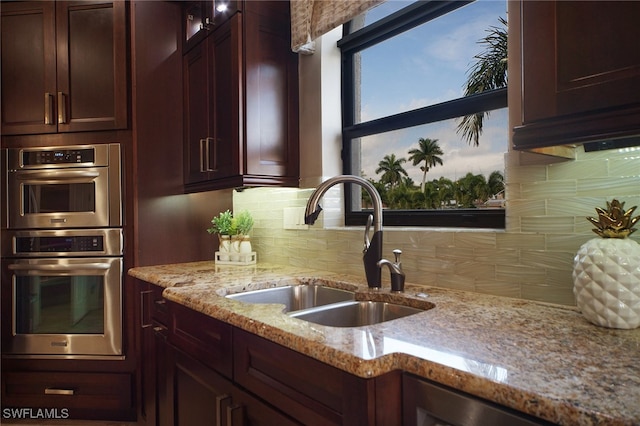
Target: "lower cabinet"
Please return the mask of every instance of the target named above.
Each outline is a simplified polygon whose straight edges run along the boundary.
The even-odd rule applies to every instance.
[[[176,303],[159,299],[162,289],[139,281],[143,322],[139,330],[141,354],[139,385],[141,390],[139,420],[149,426],[230,425],[270,426],[305,425],[401,425],[401,374],[396,372],[372,379],[363,379]]]
[[[300,425],[261,401],[244,392],[224,377],[170,344],[165,353],[169,361],[166,377],[168,386],[159,401],[160,406],[166,407],[168,418],[161,416],[159,424],[170,424],[182,426],[198,426],[205,425],[228,426],[240,426],[245,425],[260,426],[283,425]],[[168,422],[164,420],[173,420]]]

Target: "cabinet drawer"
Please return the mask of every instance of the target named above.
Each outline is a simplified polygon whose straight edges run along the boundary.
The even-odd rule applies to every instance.
[[[262,398],[274,406],[283,410],[298,421],[310,425],[316,424],[320,425],[339,424],[350,425],[367,424],[369,416],[369,408],[373,408],[373,392],[368,392],[375,387],[373,380],[362,379],[252,334],[236,329],[234,333],[234,381]]]
[[[129,416],[133,408],[132,391],[132,376],[128,374],[49,372],[6,372],[3,376],[3,408],[9,407],[48,408],[68,409],[68,418],[99,419],[121,419]],[[59,411],[59,415],[64,414]]]
[[[155,285],[140,281],[137,281],[139,286],[140,298],[140,322],[142,329],[150,326],[152,322],[156,322],[166,326],[169,322],[169,315],[166,301],[162,296],[163,288]]]
[[[228,324],[222,322],[175,303],[167,302],[171,317],[169,337],[169,342],[191,356],[224,375],[228,377],[232,376],[232,327]]]

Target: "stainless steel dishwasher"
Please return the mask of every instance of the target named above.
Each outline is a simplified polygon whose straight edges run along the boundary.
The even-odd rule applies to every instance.
[[[552,424],[492,403],[445,387],[408,374],[403,374],[403,425],[408,426],[517,426],[550,425]]]

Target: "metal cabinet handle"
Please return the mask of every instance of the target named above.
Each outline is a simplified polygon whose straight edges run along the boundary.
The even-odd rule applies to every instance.
[[[74,390],[72,389],[51,388],[50,388],[45,388],[44,393],[47,395],[74,395]]]
[[[207,143],[207,170],[209,171],[213,171],[217,170],[217,139],[211,137],[207,137],[206,139]],[[213,142],[213,166],[210,161],[211,155],[211,142]]]
[[[216,397],[216,421],[215,426],[226,426],[228,420],[227,411],[231,404],[231,396],[227,394],[223,394]]]
[[[66,101],[65,103],[66,98],[65,94],[62,92],[58,92],[58,99],[57,97],[58,105],[58,124],[66,124],[67,122],[66,105]]]
[[[207,168],[207,164],[206,164],[208,160],[207,150],[206,145],[207,147],[207,142],[204,138],[199,140],[200,148],[200,156],[199,160],[200,164],[200,172],[205,172]]]
[[[242,405],[235,404],[235,405],[227,407],[227,422],[226,426],[240,426],[244,425],[244,410]]]
[[[199,140],[200,146],[200,172],[206,172],[215,171],[217,168],[217,160],[216,156],[217,148],[217,140],[211,137],[207,137]],[[213,162],[213,168],[210,161],[211,149],[211,142],[213,142],[213,153],[214,157]]]
[[[165,341],[167,341],[168,337],[168,330],[166,327],[162,326],[156,326],[152,328],[156,337],[161,338]]]
[[[54,111],[54,97],[51,93],[47,92],[44,95],[44,108],[45,106],[44,123],[46,125],[55,125],[53,117]]]

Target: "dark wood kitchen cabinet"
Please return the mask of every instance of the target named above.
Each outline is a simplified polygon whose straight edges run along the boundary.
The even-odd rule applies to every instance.
[[[287,2],[249,1],[242,3],[241,11],[234,14],[219,26],[215,26],[205,38],[188,51],[184,57],[183,77],[184,81],[185,163],[185,191],[191,192],[234,187],[274,185],[283,186],[297,186],[299,177],[297,56],[290,50],[289,7]]]
[[[182,8],[183,24],[183,50],[185,53],[207,36],[210,32],[214,30],[237,12],[241,10],[242,4],[242,0],[191,0],[183,2]]]
[[[630,1],[521,1],[522,97],[522,125],[514,128],[513,142],[516,149],[524,149],[618,138],[640,134],[640,50],[638,46],[640,31],[637,20],[640,15],[640,2]]]
[[[154,323],[153,332],[144,334],[150,327],[139,329],[142,352],[140,357],[144,396],[139,419],[149,425],[199,425],[203,424],[264,425],[392,425],[401,424],[401,372],[394,372],[371,379],[360,378],[173,302],[158,303],[162,289],[138,280],[142,297],[141,301],[143,323]],[[159,307],[168,314],[166,326],[145,311],[152,312]],[[156,389],[152,397],[148,386],[143,386],[146,380]]]
[[[109,2],[99,1],[44,1],[40,2],[2,2],[2,65],[2,113],[1,130],[3,135],[12,135],[123,129],[127,127],[127,58],[126,3],[122,1]]]
[[[8,371],[3,373],[2,394],[2,408],[26,407],[35,410],[39,408],[55,409],[59,418],[88,419],[114,419],[129,418],[133,405],[133,386],[131,374],[96,373],[51,371]]]
[[[391,383],[386,377],[371,379],[362,379],[331,366],[245,331],[234,329],[234,381],[272,405],[285,410],[291,416],[305,425],[347,425],[351,426],[376,424],[376,416],[383,416],[376,410],[393,410],[401,393],[391,391],[392,387],[384,388],[380,385]],[[375,399],[376,395],[385,396],[380,406]],[[378,424],[383,424],[378,418]]]
[[[286,426],[299,424],[235,386],[232,382],[205,365],[174,346],[168,346],[166,354],[168,361],[168,386],[167,399],[158,401],[164,406],[173,411],[167,419],[173,419],[165,424],[182,426],[218,425],[233,426]],[[166,423],[162,418],[160,424]]]
[[[139,322],[136,327],[138,336],[138,353],[143,355],[138,359],[137,387],[138,391],[138,417],[150,425],[160,424],[161,411],[164,407],[158,406],[158,397],[164,395],[165,389],[159,387],[161,383],[166,383],[166,357],[168,329],[168,314],[166,302],[162,297],[162,288],[145,282],[136,280],[136,306],[140,306],[139,317]]]
[[[177,304],[162,300],[162,288],[136,280],[139,291],[141,311],[141,323],[138,329],[141,356],[138,382],[141,389],[139,419],[147,425],[170,426],[209,425],[251,425],[260,426],[281,425],[285,426],[298,424],[282,413],[239,388],[232,382],[232,362],[233,358],[231,326]]]

